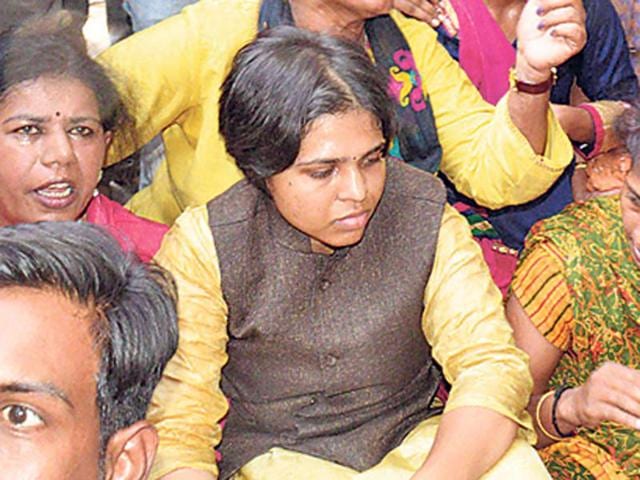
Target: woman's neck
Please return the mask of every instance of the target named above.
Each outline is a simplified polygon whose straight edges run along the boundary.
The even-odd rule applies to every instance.
[[[512,42],[516,39],[517,24],[526,0],[484,0],[484,2],[497,24],[498,24],[509,41]]]
[[[488,8],[498,10],[505,10],[516,7],[516,6],[525,4],[527,0],[484,0],[484,2]]]
[[[365,19],[355,17],[353,13],[343,8],[330,5],[325,0],[290,0],[291,11],[296,26],[302,28],[313,31],[332,35],[336,35],[362,44],[364,40],[364,25]]]

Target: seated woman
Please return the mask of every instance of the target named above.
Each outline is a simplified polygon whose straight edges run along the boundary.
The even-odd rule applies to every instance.
[[[218,422],[229,409],[220,446],[220,479],[355,479],[363,471],[362,479],[427,478],[477,478],[489,470],[488,478],[548,478],[539,458],[518,432],[530,439],[530,418],[523,414],[531,384],[526,357],[515,347],[498,292],[462,217],[446,205],[444,187],[434,176],[387,157],[394,121],[385,81],[362,48],[343,40],[286,27],[269,31],[240,51],[223,86],[220,102],[220,129],[229,151],[247,178],[204,206],[187,210],[172,228],[155,259],[173,273],[178,283],[180,346],[154,396],[149,413],[162,438],[154,475],[172,479],[214,478],[217,473],[213,447],[222,437]],[[433,398],[443,376],[454,386],[444,414]]]
[[[133,251],[144,261],[149,261],[158,249],[167,227],[135,216],[118,204],[99,194],[96,189],[109,145],[115,132],[126,135],[131,122],[117,91],[103,68],[88,56],[78,29],[74,28],[69,13],[62,12],[29,22],[18,28],[0,36],[0,173],[0,226],[47,220],[81,220],[102,225],[114,235],[125,250]]]
[[[621,121],[620,136],[625,138],[633,163],[619,196],[595,198],[582,205],[573,204],[560,214],[536,224],[528,238],[513,283],[513,291],[507,305],[508,316],[514,328],[517,344],[529,353],[535,386],[529,409],[536,418],[541,454],[553,477],[560,479],[631,479],[640,476],[640,329],[638,324],[640,314],[640,110],[634,109],[625,113]]]

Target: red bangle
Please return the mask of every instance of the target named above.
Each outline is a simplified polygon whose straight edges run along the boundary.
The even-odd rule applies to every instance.
[[[509,77],[511,89],[514,91],[530,94],[541,94],[549,91],[556,81],[557,77],[557,71],[555,67],[551,69],[551,73],[548,79],[543,82],[534,84],[525,82],[518,79],[515,69],[512,67],[509,72]]]

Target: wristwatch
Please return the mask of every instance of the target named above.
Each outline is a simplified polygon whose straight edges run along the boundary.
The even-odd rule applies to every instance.
[[[551,68],[551,73],[548,79],[540,83],[528,83],[518,79],[515,67],[511,67],[509,71],[509,84],[512,91],[520,92],[530,94],[541,94],[547,92],[555,84],[557,77],[557,69],[554,67]]]

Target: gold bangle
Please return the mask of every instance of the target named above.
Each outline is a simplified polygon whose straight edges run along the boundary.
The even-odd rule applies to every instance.
[[[535,419],[541,432],[547,437],[555,441],[562,441],[563,439],[562,437],[551,434],[544,426],[540,418],[541,408],[545,400],[555,394],[555,389],[545,393],[539,400],[536,406],[536,410]]]
[[[579,162],[581,163],[576,163],[574,170],[586,169],[587,167],[587,163],[585,162]]]

